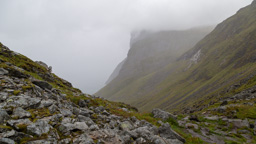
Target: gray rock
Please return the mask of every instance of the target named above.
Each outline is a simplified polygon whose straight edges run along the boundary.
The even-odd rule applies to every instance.
[[[159,118],[165,121],[169,119],[170,118],[176,119],[176,117],[168,112],[164,111],[160,109],[153,109],[152,112],[154,118]]]
[[[124,130],[129,131],[135,128],[134,127],[129,121],[124,121],[126,122],[122,122],[119,127],[120,127],[121,130]]]
[[[25,144],[57,144],[57,140],[52,138],[48,138],[48,139],[39,140],[31,141]]]
[[[65,135],[69,135],[70,133],[70,131],[77,130],[79,130],[84,131],[88,129],[88,127],[85,122],[75,122],[74,124],[70,123],[61,124],[58,128],[59,131]]]
[[[79,106],[82,107],[87,107],[87,102],[86,104],[85,100],[80,99],[78,103]]]
[[[8,98],[7,102],[7,106],[17,107],[21,107],[25,109],[28,108],[36,108],[40,105],[41,99],[37,98],[32,98],[29,96],[25,95],[21,95],[19,96],[13,96],[9,98]]]
[[[10,119],[10,117],[8,113],[4,110],[2,109],[0,109],[0,124],[3,124],[5,121]]]
[[[58,142],[58,144],[70,144],[71,143],[71,139],[69,138],[65,138],[67,139],[64,139]]]
[[[40,136],[45,133],[48,133],[49,132],[51,127],[46,121],[42,120],[37,120],[36,122],[28,126],[27,125],[27,129],[28,133],[34,134],[38,136]]]
[[[31,116],[31,114],[27,111],[20,107],[16,108],[13,112],[12,118],[13,117],[15,117],[16,119],[16,117],[20,119],[23,118],[30,118]]]
[[[69,117],[73,115],[73,114],[70,110],[66,109],[60,109],[61,114],[66,117],[66,116]]]
[[[52,86],[48,83],[44,81],[35,80],[33,81],[32,82],[32,83],[38,86],[43,89],[46,89],[51,90],[52,88]]]
[[[16,132],[18,131],[11,130],[14,131],[12,135],[11,133],[8,137],[10,139],[14,140],[14,141],[19,143],[23,138],[32,138],[32,136],[21,132]]]
[[[224,113],[226,111],[227,107],[225,106],[221,106],[217,108],[217,112],[222,113]]]
[[[159,127],[158,131],[160,136],[165,138],[168,139],[178,139],[180,141],[185,143],[186,141],[186,140],[174,131],[173,131],[168,123],[167,123],[163,125],[160,127]]]
[[[100,106],[94,109],[95,113],[100,113],[104,111],[106,109],[102,106]]]
[[[9,75],[14,77],[21,78],[29,78],[30,76],[22,72],[23,70],[24,72],[24,70],[15,66],[11,66],[14,68],[8,69],[9,73]]]
[[[90,112],[87,110],[81,110],[79,113],[79,115],[85,116],[86,117],[90,117]]]
[[[47,109],[49,110],[51,114],[55,113],[58,109],[58,107],[54,104],[52,105]]]
[[[50,99],[46,100],[42,100],[41,103],[40,108],[42,108],[49,107],[53,105],[55,101]]]
[[[248,129],[249,125],[250,125],[248,120],[247,119],[243,120],[239,119],[229,119],[228,122],[233,124],[234,128],[239,128],[237,129],[247,127]]]
[[[20,130],[20,128],[24,128],[23,127],[28,125],[32,123],[29,119],[21,119],[17,120],[11,120],[7,121],[7,124],[12,127],[13,127],[18,130]]]
[[[199,128],[197,124],[188,123],[184,126],[188,129],[194,129],[198,130]]]
[[[88,127],[85,122],[75,122],[74,125],[74,129],[78,129],[79,130],[84,131],[88,129]]]
[[[74,121],[75,120],[69,117],[66,117],[62,119],[64,120],[61,121],[62,124],[70,123],[73,123]]]
[[[147,141],[143,138],[141,137],[137,139],[136,140],[136,144],[146,144]]]
[[[0,102],[3,101],[5,101],[8,97],[8,93],[4,92],[0,92]]]
[[[214,121],[219,120],[219,117],[217,116],[212,116],[210,117],[205,117],[205,119],[209,120],[213,120]]]
[[[91,138],[86,134],[82,134],[82,135],[79,136],[81,137],[76,138],[73,140],[73,144],[95,144]]]
[[[7,75],[9,72],[3,68],[0,68],[0,75]]]
[[[0,138],[0,144],[14,144],[16,143],[12,140],[7,138]]]
[[[142,137],[143,139],[150,140],[150,138],[153,134],[153,133],[149,131],[149,127],[145,126],[146,127],[140,127],[136,129],[135,128],[132,132],[136,133],[138,135],[135,137]]]
[[[14,136],[16,131],[14,130],[9,130],[9,131],[2,133],[0,133],[0,137],[4,138],[8,138],[12,136]]]

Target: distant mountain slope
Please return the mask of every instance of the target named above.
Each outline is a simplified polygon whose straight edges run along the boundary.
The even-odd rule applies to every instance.
[[[196,28],[188,30],[180,31],[172,31],[150,32],[144,31],[140,32],[136,32],[132,33],[131,40],[131,48],[125,61],[121,63],[122,67],[119,65],[110,77],[108,81],[108,85],[96,94],[98,95],[109,98],[113,97],[113,100],[116,100],[114,95],[118,93],[124,87],[129,85],[133,87],[133,84],[136,80],[155,72],[164,67],[170,63],[173,62],[186,51],[193,47],[196,43],[212,30],[212,27],[205,27],[201,28]],[[147,85],[150,83],[142,83],[143,85]],[[112,82],[112,78],[114,78]]]
[[[205,98],[209,96],[217,96],[226,88],[234,84],[239,83],[244,80],[250,80],[252,86],[254,82],[254,76],[256,68],[255,62],[256,58],[256,4],[255,0],[252,4],[240,10],[233,16],[229,18],[220,24],[208,35],[191,49],[180,57],[175,61],[169,61],[167,65],[140,77],[129,78],[121,81],[117,78],[99,92],[97,94],[113,100],[127,102],[136,106],[141,110],[148,111],[155,107],[163,108],[163,109],[171,111],[179,110],[184,107],[191,106],[196,102],[200,100],[206,100]],[[129,62],[129,54],[127,60]],[[122,69],[120,73],[121,76]]]
[[[110,83],[112,80],[118,76],[121,69],[126,60],[125,58],[121,63],[119,63],[113,72],[110,76],[108,80],[107,79],[106,84]]]

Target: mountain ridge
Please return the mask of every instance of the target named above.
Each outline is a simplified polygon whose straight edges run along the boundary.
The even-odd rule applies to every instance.
[[[103,90],[104,94],[102,96],[107,98],[124,101],[134,105],[135,106],[144,111],[149,111],[153,107],[158,107],[170,111],[179,111],[184,107],[192,106],[194,102],[207,97],[213,93],[217,93],[223,89],[247,77],[254,71],[254,59],[255,52],[253,48],[255,45],[253,38],[255,34],[255,13],[254,2],[250,5],[241,9],[233,16],[224,21],[215,28],[212,32],[199,42],[190,50],[184,54],[175,61],[168,64],[163,68],[140,79],[136,78],[129,80],[133,83],[124,81],[116,82],[120,89],[114,90],[108,84]],[[136,98],[136,101],[130,100]],[[97,94],[101,95],[101,91]]]

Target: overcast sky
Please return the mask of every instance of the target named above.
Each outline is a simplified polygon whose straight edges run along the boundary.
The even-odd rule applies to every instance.
[[[45,62],[49,65],[53,66],[53,72],[65,79],[73,83],[73,85],[79,88],[85,92],[93,94],[102,87],[118,63],[122,61],[126,56],[129,49],[130,32],[134,30],[148,29],[153,30],[166,30],[186,29],[199,26],[212,25],[219,23],[230,16],[236,13],[240,8],[250,4],[253,0],[0,0],[0,41],[11,49],[27,56],[33,60],[40,60]]]

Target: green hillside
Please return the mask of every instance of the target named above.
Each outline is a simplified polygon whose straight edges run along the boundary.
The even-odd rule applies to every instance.
[[[191,106],[198,101],[213,98],[217,96],[225,89],[237,83],[242,87],[241,80],[243,82],[254,76],[256,65],[255,66],[256,42],[256,17],[255,0],[251,5],[241,9],[237,13],[220,24],[208,35],[204,39],[199,42],[190,50],[173,62],[170,62],[165,66],[143,76],[119,80],[115,79],[100,91],[97,94],[112,100],[126,102],[135,106],[144,111],[150,111],[152,108],[157,107],[170,111],[178,111],[184,107]],[[240,88],[241,91],[244,88]]]

